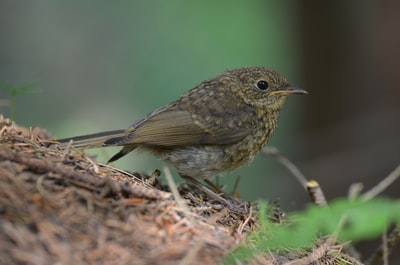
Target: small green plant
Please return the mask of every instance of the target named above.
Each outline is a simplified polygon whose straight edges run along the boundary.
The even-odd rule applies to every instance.
[[[247,237],[246,243],[234,250],[227,258],[223,264],[235,264],[236,261],[244,262],[261,253],[278,253],[292,249],[309,249],[318,238],[325,237],[332,237],[336,239],[340,242],[348,242],[353,243],[376,237],[384,233],[389,228],[391,224],[400,224],[400,201],[381,198],[372,199],[367,201],[343,199],[341,198],[329,203],[329,206],[323,207],[313,205],[301,212],[289,213],[286,222],[283,224],[274,223],[267,218],[267,207],[265,203],[260,203],[259,220],[259,228]]]
[[[19,86],[15,86],[6,83],[0,82],[0,89],[7,91],[11,94],[11,102],[10,106],[11,110],[11,118],[14,122],[15,121],[16,113],[16,99],[17,95],[24,94],[29,94],[40,93],[40,90],[34,89],[31,88],[36,84],[36,82],[32,82],[25,85]]]

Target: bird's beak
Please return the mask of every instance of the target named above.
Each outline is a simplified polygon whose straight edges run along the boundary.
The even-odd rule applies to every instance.
[[[293,95],[301,95],[308,94],[308,92],[300,88],[294,87],[288,87],[281,89],[270,92],[270,95],[286,95],[284,96]]]

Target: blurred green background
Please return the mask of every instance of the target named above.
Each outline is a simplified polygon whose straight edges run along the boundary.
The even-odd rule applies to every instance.
[[[296,15],[295,10],[288,2],[278,2],[266,5],[264,1],[255,1],[251,3],[243,1],[126,1],[111,4],[107,1],[75,1],[3,2],[2,14],[3,22],[3,36],[8,36],[2,46],[1,53],[7,64],[1,69],[0,81],[18,85],[35,81],[34,89],[40,89],[40,93],[20,96],[17,100],[16,122],[28,126],[43,126],[57,138],[100,131],[127,127],[152,110],[174,100],[181,94],[204,80],[214,76],[229,68],[245,66],[270,66],[281,72],[296,85],[302,86],[299,74],[299,51],[294,20]],[[274,177],[274,168],[280,167],[271,158],[259,157],[250,165],[228,175],[234,176],[221,178],[221,182],[231,185],[238,174],[242,176],[240,191],[243,198],[249,200],[281,196],[268,192],[293,181],[289,175],[279,180]],[[291,99],[284,114],[275,142],[285,143],[284,138],[292,136],[302,118],[301,104],[305,104],[304,98]],[[159,161],[146,154],[132,154],[115,164],[127,170],[141,170],[149,173],[163,166]],[[100,160],[104,161],[119,148],[100,152]],[[7,115],[7,107],[1,110]],[[294,184],[294,189],[302,189]]]
[[[20,125],[44,127],[56,138],[127,127],[154,109],[172,101],[185,91],[228,68],[247,66],[269,66],[277,70],[295,85],[310,91],[308,96],[290,98],[282,113],[278,128],[270,144],[277,147],[300,168],[307,177],[319,181],[328,199],[346,195],[350,184],[361,181],[367,190],[389,173],[400,161],[400,9],[400,1],[241,1],[237,0],[207,1],[59,1],[25,1],[1,0],[0,5],[0,83],[18,87],[33,83],[32,89],[41,92],[17,96],[16,120]],[[258,155],[252,163],[220,179],[230,190],[236,176],[241,175],[239,190],[244,200],[280,198],[283,210],[302,208],[309,202],[308,196],[294,178],[274,158]],[[163,164],[146,154],[132,153],[115,164],[122,169],[143,171],[149,173]],[[10,117],[10,93],[0,89],[0,112]],[[385,196],[399,197],[400,184],[396,182],[385,192]],[[97,150],[100,161],[104,161],[117,150]]]
[[[292,83],[309,91],[309,96],[290,98],[282,113],[278,128],[270,144],[277,147],[301,169],[307,177],[320,181],[329,198],[346,195],[348,187],[352,182],[363,182],[368,189],[400,162],[399,59],[400,38],[398,33],[400,6],[396,1],[337,1],[328,3],[283,1],[155,1],[9,1],[0,2],[0,82],[17,86],[33,83],[32,89],[41,92],[17,96],[16,120],[20,125],[44,127],[56,138],[127,127],[154,109],[172,101],[185,91],[227,69],[245,66],[269,66],[280,72]],[[274,158],[259,155],[250,165],[228,174],[219,181],[231,188],[236,176],[242,176],[239,188],[242,198],[247,200],[280,198],[284,209],[301,208],[310,200],[296,181]],[[162,168],[162,163],[146,154],[133,153],[115,163],[118,167],[150,173],[156,168]],[[10,116],[9,93],[1,91],[0,111],[6,116]],[[106,161],[117,149],[97,150],[100,161]],[[394,188],[388,191],[388,195],[399,195]]]

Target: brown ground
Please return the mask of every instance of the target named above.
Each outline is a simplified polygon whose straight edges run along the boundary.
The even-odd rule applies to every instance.
[[[233,249],[243,242],[248,232],[254,230],[257,225],[256,218],[250,214],[241,214],[230,211],[199,191],[185,185],[179,185],[179,191],[184,200],[182,206],[169,191],[169,187],[159,185],[157,171],[151,176],[135,173],[130,174],[111,167],[98,164],[85,154],[75,150],[60,150],[57,146],[47,147],[53,140],[44,130],[37,128],[30,130],[16,126],[2,119],[0,128],[0,264],[134,264],[217,264]],[[283,255],[268,253],[253,260],[250,264],[287,264],[291,259],[293,264],[339,264],[338,247],[326,243],[315,246],[312,253],[290,253]],[[236,202],[247,209],[249,205]],[[357,264],[348,260],[346,264]]]

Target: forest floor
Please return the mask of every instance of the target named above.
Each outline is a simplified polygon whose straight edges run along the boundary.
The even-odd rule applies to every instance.
[[[168,185],[161,185],[159,179],[161,172],[157,170],[150,176],[138,172],[128,173],[107,165],[100,164],[82,151],[69,148],[62,150],[45,130],[38,128],[30,129],[18,126],[3,119],[0,124],[0,264],[149,264],[217,264],[222,262],[233,249],[248,243],[246,236],[256,229],[258,224],[257,205],[234,200],[234,204],[241,208],[243,212],[231,211],[199,190],[187,184],[177,185],[178,192],[170,192],[176,187],[173,182]],[[259,254],[251,260],[244,262],[237,258],[234,264],[361,264],[350,258],[346,258],[340,254],[340,248],[332,244],[323,247],[317,245],[308,252],[290,251],[279,253],[270,252]],[[281,213],[277,205],[270,213],[270,219],[279,220]],[[163,175],[169,175],[168,171],[163,171]]]

